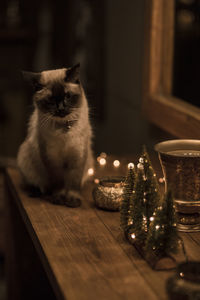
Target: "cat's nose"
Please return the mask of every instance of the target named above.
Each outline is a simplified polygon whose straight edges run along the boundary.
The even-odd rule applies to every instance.
[[[58,106],[58,110],[61,111],[65,109],[65,107],[63,103],[64,102],[60,102]]]

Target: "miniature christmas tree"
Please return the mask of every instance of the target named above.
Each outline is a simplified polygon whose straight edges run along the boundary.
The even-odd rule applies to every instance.
[[[163,203],[156,209],[153,222],[151,223],[146,242],[145,250],[147,258],[151,258],[152,251],[158,257],[163,257],[170,256],[171,253],[175,253],[178,249],[178,245],[179,239],[177,232],[176,225],[176,220],[172,194],[169,190],[164,197]]]
[[[140,243],[140,244],[144,243],[154,211],[158,204],[160,199],[160,193],[159,195],[158,185],[154,171],[152,167],[150,159],[145,147],[143,147],[143,151],[138,163],[137,168],[137,176],[135,181],[134,194],[131,201],[133,203],[132,205],[131,214],[130,212],[132,223],[131,230],[129,230],[129,234],[135,241]]]
[[[130,207],[131,203],[130,202],[134,187],[135,175],[134,164],[130,163],[132,164],[129,164],[128,173],[125,180],[124,185],[123,192],[122,201],[120,209],[120,213],[121,227],[124,231],[125,232],[126,232],[130,224]]]
[[[160,196],[158,184],[155,172],[154,171],[148,154],[145,146],[143,146],[143,151],[140,159],[139,160],[139,161],[142,165],[143,163],[144,171],[145,190],[144,199],[145,210],[144,214],[146,218],[146,222],[147,230],[149,229],[150,221],[153,215],[153,213],[156,207],[157,207],[160,200]]]
[[[144,173],[144,169],[143,164],[139,163],[137,167],[138,168],[135,182],[134,193],[132,196],[131,200],[132,204],[130,213],[131,221],[131,228],[129,228],[129,232],[130,240],[134,239],[135,242],[140,243],[144,243],[144,240],[146,236],[146,222],[144,213],[145,207],[144,202],[145,188]]]

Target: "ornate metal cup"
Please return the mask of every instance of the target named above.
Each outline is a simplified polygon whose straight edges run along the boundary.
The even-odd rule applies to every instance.
[[[125,179],[124,177],[120,177],[114,176],[116,177],[107,177],[100,179],[100,181],[98,185],[93,191],[93,196],[95,204],[100,208],[107,210],[115,211],[119,211],[122,199],[123,189],[123,183]]]
[[[196,231],[200,231],[200,140],[186,139],[178,139],[176,140],[171,140],[162,142],[155,145],[155,149],[158,153],[162,168],[165,179],[165,189],[166,191],[169,187],[172,191],[174,196],[175,206],[177,214],[177,227],[179,231],[190,232]]]

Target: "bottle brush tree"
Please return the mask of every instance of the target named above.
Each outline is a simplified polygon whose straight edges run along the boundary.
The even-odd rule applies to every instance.
[[[132,220],[131,235],[137,242],[144,243],[153,215],[153,213],[158,204],[160,200],[160,195],[156,175],[154,171],[148,154],[144,145],[143,151],[138,163],[137,168],[137,174],[135,182],[134,193],[132,197],[132,201],[131,220]]]
[[[151,257],[152,250],[158,257],[164,257],[177,252],[179,243],[179,237],[177,232],[176,223],[176,218],[173,200],[172,193],[170,190],[164,195],[164,199],[162,203],[156,210],[154,215],[154,219],[150,225],[150,227],[147,238],[145,247],[145,251],[147,256]]]
[[[121,227],[125,233],[130,225],[130,219],[131,201],[131,197],[133,193],[135,178],[135,172],[134,165],[132,164],[130,164],[127,175],[125,180],[123,189],[122,200],[120,210],[120,215]]]
[[[144,204],[144,210],[145,210],[144,214],[146,218],[146,222],[147,230],[149,229],[150,224],[153,213],[156,207],[157,207],[160,200],[160,195],[159,188],[155,172],[153,168],[147,151],[145,146],[143,146],[143,149],[142,154],[139,160],[140,163],[143,164],[144,172],[144,178],[145,184],[144,182],[145,187]]]
[[[131,202],[132,204],[130,214],[131,223],[131,227],[129,231],[130,237],[131,238],[135,240],[135,242],[142,243],[143,243],[146,236],[146,221],[144,213],[145,211],[145,205],[144,200],[145,190],[144,171],[142,163],[138,164],[137,174],[135,182],[134,192],[132,196]]]

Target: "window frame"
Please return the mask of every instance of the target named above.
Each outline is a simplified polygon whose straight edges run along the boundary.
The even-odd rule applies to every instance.
[[[177,98],[172,95],[173,66],[174,26],[175,0],[146,0],[145,5],[145,30],[144,53],[144,70],[143,93],[143,111],[148,120],[164,130],[177,137],[182,138],[200,138],[200,108],[188,103],[181,99]]]

